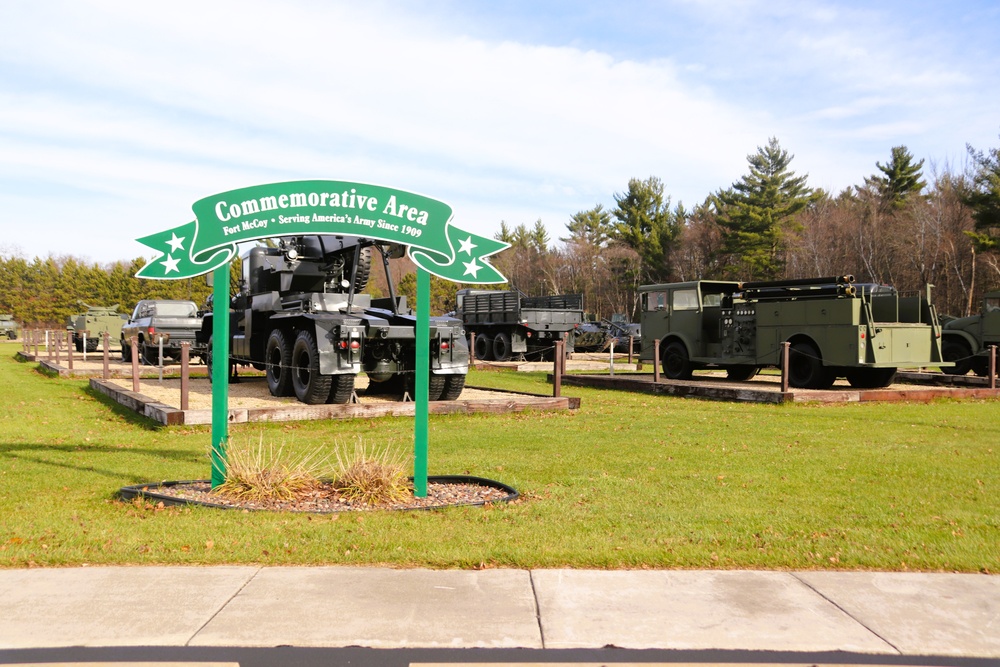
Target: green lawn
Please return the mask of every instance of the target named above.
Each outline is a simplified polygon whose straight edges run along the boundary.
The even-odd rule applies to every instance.
[[[523,496],[516,504],[428,511],[313,515],[235,512],[196,507],[164,508],[115,500],[118,488],[136,483],[209,477],[209,427],[162,428],[89,392],[86,381],[46,377],[13,358],[17,345],[0,344],[0,379],[5,392],[0,411],[0,566],[107,564],[382,564],[436,567],[727,568],[1000,571],[1000,468],[995,447],[1000,438],[1000,402],[942,401],[930,404],[747,405],[564,387],[564,394],[583,398],[579,412],[430,417],[430,475],[472,474],[512,484]],[[388,419],[232,426],[233,440],[264,440],[303,452],[357,440],[412,448],[412,419]],[[470,384],[550,394],[544,375],[481,371],[470,373]]]

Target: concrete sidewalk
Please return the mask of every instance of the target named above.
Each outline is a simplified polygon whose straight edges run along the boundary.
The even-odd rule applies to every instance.
[[[401,570],[384,568],[215,566],[211,567],[91,567],[56,569],[0,570],[0,649],[76,646],[173,646],[447,648],[598,648],[729,649],[789,651],[842,651],[889,655],[926,655],[1000,658],[1000,576],[958,574],[718,571],[460,570]]]

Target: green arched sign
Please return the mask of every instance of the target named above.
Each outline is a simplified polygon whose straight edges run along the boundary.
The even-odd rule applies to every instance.
[[[447,280],[477,284],[503,283],[507,281],[488,263],[487,258],[507,247],[505,243],[464,231],[451,224],[453,212],[448,204],[422,195],[386,187],[347,181],[307,180],[260,185],[233,190],[201,199],[193,205],[195,221],[137,240],[160,255],[137,273],[138,277],[150,279],[183,279],[207,273],[229,262],[237,255],[237,243],[280,236],[304,234],[328,234],[358,236],[409,246],[408,255],[418,267]]]

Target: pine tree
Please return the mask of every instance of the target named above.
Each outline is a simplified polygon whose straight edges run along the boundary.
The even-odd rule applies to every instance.
[[[886,165],[876,162],[877,168],[882,172],[883,176],[874,175],[865,179],[865,183],[877,193],[884,206],[887,210],[897,210],[903,208],[910,197],[919,195],[927,184],[922,179],[921,171],[924,159],[914,164],[912,155],[905,146],[897,146],[892,148],[890,158]]]
[[[612,234],[613,238],[636,251],[641,259],[645,279],[654,282],[669,281],[672,271],[671,254],[683,224],[683,207],[679,205],[673,213],[670,209],[670,197],[664,194],[664,184],[656,177],[651,176],[646,180],[630,179],[627,193],[614,195],[617,207],[612,214],[617,221]]]
[[[972,166],[961,196],[963,203],[971,208],[976,231],[969,234],[978,250],[982,252],[1000,252],[1000,148],[993,148],[986,152],[975,150],[969,145],[967,149],[972,162]]]
[[[781,148],[777,138],[771,137],[766,147],[758,147],[757,152],[747,156],[751,171],[728,190],[719,191],[714,198],[723,235],[724,251],[736,258],[736,266],[730,267],[734,277],[745,279],[773,279],[781,276],[784,268],[786,234],[799,228],[795,217],[814,200],[815,196],[806,183],[808,175],[796,176],[788,167],[794,156]]]

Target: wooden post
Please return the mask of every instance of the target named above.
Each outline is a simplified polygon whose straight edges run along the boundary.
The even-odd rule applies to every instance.
[[[790,350],[790,344],[787,340],[781,343],[781,391],[783,394],[789,392],[789,375],[788,370]]]
[[[67,345],[67,367],[69,371],[73,371],[73,365],[74,359],[73,350],[74,344],[73,346],[72,334],[67,333],[66,337]]]
[[[55,362],[57,365],[61,363],[61,357],[60,359],[61,351],[61,332],[55,331],[53,333],[55,356]]]
[[[630,366],[633,362],[633,358],[634,336],[632,335],[629,336],[628,351],[628,362]]]
[[[561,397],[562,360],[564,354],[563,349],[564,342],[560,339],[555,342],[554,351],[553,384],[553,397]]]
[[[468,331],[469,341],[470,363],[471,368],[475,369],[476,365],[475,346],[475,335],[474,331]]]
[[[653,349],[653,379],[654,383],[660,382],[660,359],[659,355],[660,347],[660,340],[655,338]]]
[[[609,347],[609,375],[613,377],[614,375],[614,359],[615,347],[617,343],[617,339],[612,337]]]
[[[34,354],[36,361],[39,356],[39,341],[41,337],[41,334],[39,330],[35,329],[33,339],[34,337]]]
[[[130,336],[129,342],[131,351],[130,360],[131,358],[132,378],[132,386],[134,392],[139,392],[140,388],[139,376],[138,349],[137,336]]]
[[[181,394],[180,399],[180,410],[187,410],[189,403],[189,355],[190,341],[183,341],[181,344],[181,367],[180,390]]]
[[[989,361],[988,365],[989,381],[989,389],[996,389],[996,376],[997,372],[996,359],[996,355],[997,345],[989,345]]]
[[[110,333],[106,331],[103,334],[103,363],[102,376],[104,380],[108,380],[110,377],[109,354],[109,344]]]

